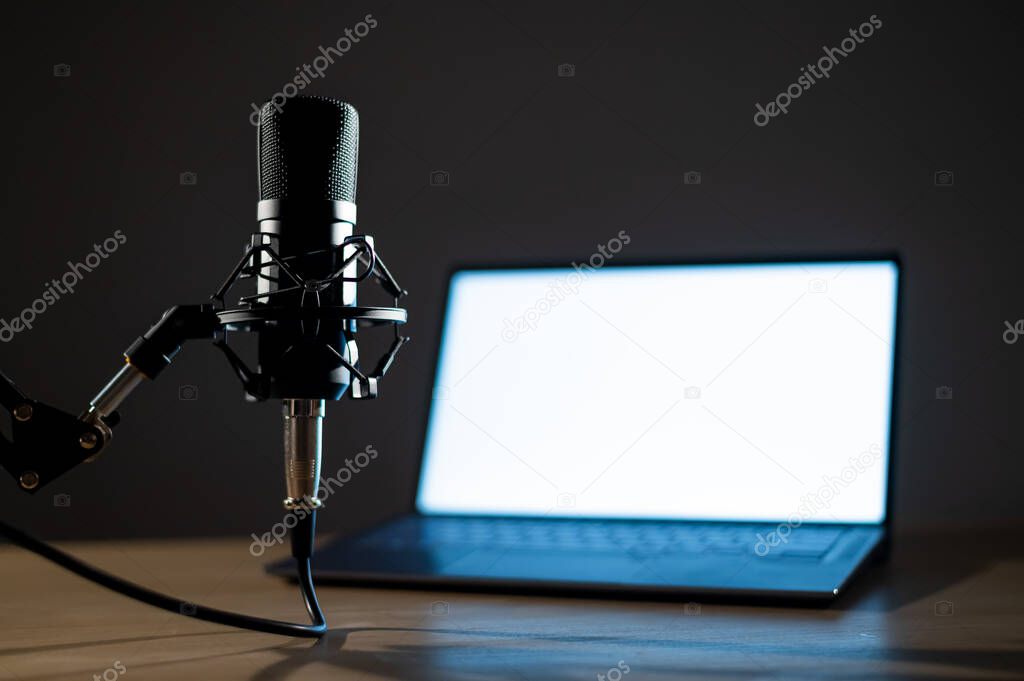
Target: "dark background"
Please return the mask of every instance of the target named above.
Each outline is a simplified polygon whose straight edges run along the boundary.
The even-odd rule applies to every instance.
[[[304,92],[343,97],[361,111],[360,222],[408,289],[414,341],[385,383],[381,401],[328,404],[326,472],[372,443],[381,457],[331,499],[321,522],[328,531],[361,526],[407,507],[413,491],[446,269],[454,261],[582,260],[623,228],[633,239],[619,260],[812,254],[898,249],[906,264],[895,522],[899,532],[1020,524],[1024,519],[1019,423],[1024,346],[1003,343],[1004,321],[1024,318],[1020,283],[1019,8],[801,3],[383,3],[361,2],[34,4],[7,17],[3,38],[5,167],[0,316],[10,320],[97,243],[121,228],[128,242],[24,332],[0,347],[0,367],[32,396],[77,412],[120,365],[120,352],[171,303],[203,301],[226,276],[256,223],[255,129],[248,122],[251,101],[260,103],[368,13],[380,24]],[[249,404],[217,351],[197,342],[156,383],[144,385],[126,406],[114,443],[95,464],[78,468],[32,498],[0,480],[0,514],[53,538],[261,533],[280,519],[283,490],[279,405]],[[774,98],[814,59],[875,13],[885,25],[764,129],[753,124],[754,104]],[[450,187],[430,186],[434,169],[451,173]],[[935,186],[936,171],[953,171],[954,186]],[[560,63],[575,63],[575,77],[557,77]],[[197,400],[180,400],[181,386],[196,386]],[[701,185],[683,184],[686,171],[701,172]],[[57,63],[70,64],[70,78],[53,77]],[[939,385],[953,388],[953,400],[936,400]],[[197,185],[180,185],[180,173],[196,172]],[[54,506],[54,494],[70,494],[70,507]]]

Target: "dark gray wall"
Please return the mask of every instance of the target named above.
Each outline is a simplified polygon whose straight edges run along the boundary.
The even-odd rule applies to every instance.
[[[329,530],[355,527],[406,508],[413,489],[445,270],[452,261],[580,259],[624,227],[633,235],[627,258],[769,255],[899,249],[907,262],[896,518],[899,529],[1019,523],[1023,518],[1019,432],[1024,345],[1002,342],[1003,322],[1024,317],[1020,275],[1019,9],[763,3],[378,3],[360,3],[35,3],[7,18],[3,42],[5,167],[0,316],[9,320],[100,241],[120,228],[128,241],[26,331],[0,346],[0,367],[33,395],[77,411],[120,363],[120,351],[171,303],[203,300],[223,278],[255,225],[255,130],[249,125],[250,102],[261,102],[369,12],[380,24],[306,91],[344,97],[361,111],[360,219],[409,290],[415,341],[387,381],[380,402],[331,404],[326,429],[332,463],[373,443],[381,457],[331,501],[322,523]],[[278,406],[243,403],[238,384],[214,350],[197,343],[156,383],[137,391],[112,447],[93,465],[83,466],[32,499],[2,480],[0,512],[53,538],[262,532],[279,518],[282,489]],[[874,13],[884,25],[767,127],[753,125],[754,103],[766,102],[800,75],[799,69]],[[451,172],[451,187],[430,187],[427,175],[436,168]],[[954,171],[953,187],[933,185],[938,170]],[[182,385],[197,386],[198,400],[179,400]],[[690,169],[703,173],[700,186],[682,184]],[[562,62],[576,64],[574,78],[556,76]],[[940,385],[953,387],[954,400],[935,400]],[[199,174],[195,187],[178,183],[185,170]],[[52,65],[65,62],[72,75],[54,78]],[[70,494],[70,507],[54,507],[53,495]]]

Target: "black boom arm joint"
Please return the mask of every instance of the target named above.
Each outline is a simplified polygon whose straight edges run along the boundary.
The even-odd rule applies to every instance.
[[[11,416],[11,441],[0,435],[0,464],[15,478],[22,489],[32,493],[79,464],[95,457],[109,442],[119,419],[116,407],[145,379],[153,379],[171,363],[185,341],[192,339],[213,338],[218,328],[216,310],[212,304],[175,306],[166,311],[159,321],[125,351],[125,365],[97,394],[83,413],[77,416],[29,398],[20,391],[11,379],[0,372],[0,404]]]

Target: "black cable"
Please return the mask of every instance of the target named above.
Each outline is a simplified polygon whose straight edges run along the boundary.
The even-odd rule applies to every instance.
[[[315,522],[315,512],[311,512],[294,527],[293,551],[296,555],[297,576],[304,601],[312,623],[307,625],[254,617],[198,605],[153,591],[96,568],[0,520],[0,533],[8,538],[16,545],[33,552],[86,579],[128,597],[171,612],[214,623],[273,634],[301,637],[320,637],[327,632],[327,624],[318,602],[313,584],[310,559]]]

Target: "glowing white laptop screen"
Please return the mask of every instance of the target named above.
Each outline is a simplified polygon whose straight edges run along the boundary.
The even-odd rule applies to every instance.
[[[590,517],[876,523],[884,520],[893,371],[897,267],[892,261],[869,262],[480,270],[456,272],[451,283],[417,502],[423,513]]]

